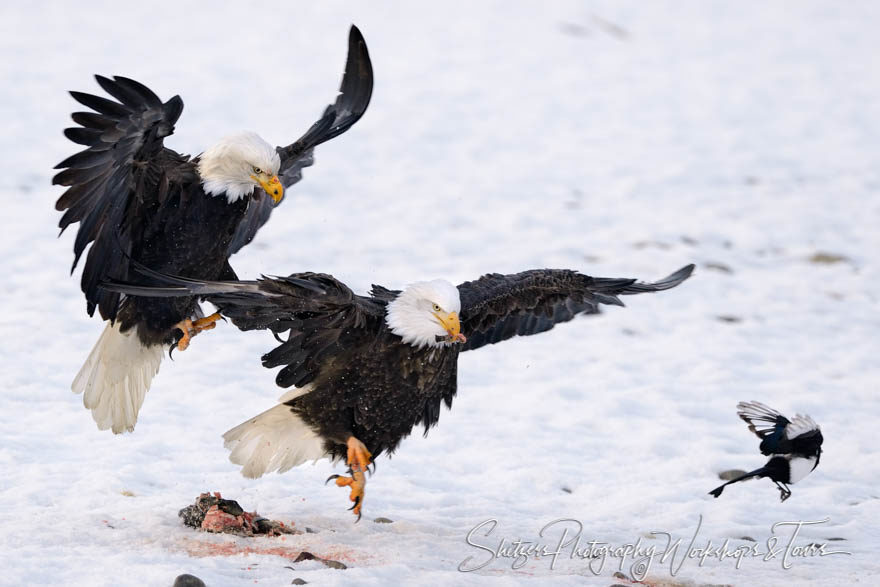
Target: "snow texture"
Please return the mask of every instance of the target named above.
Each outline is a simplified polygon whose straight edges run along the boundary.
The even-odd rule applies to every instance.
[[[564,517],[583,523],[583,542],[663,544],[649,532],[666,531],[688,543],[702,520],[697,542],[765,547],[774,522],[829,520],[803,528],[795,544],[823,543],[848,555],[778,558],[686,560],[673,578],[669,563],[652,565],[652,584],[817,585],[877,584],[880,455],[875,427],[880,419],[880,269],[880,67],[880,2],[535,2],[207,3],[179,0],[172,2],[5,2],[0,10],[2,259],[2,410],[0,414],[0,585],[171,585],[176,575],[191,572],[209,585],[288,584],[297,576],[313,584],[618,584],[614,560],[595,575],[579,558],[530,559],[518,569],[501,557],[471,574],[457,571],[463,560],[484,561],[488,554],[464,541],[469,531],[490,518],[498,521],[491,536],[479,531],[473,541],[536,540],[543,525]],[[65,90],[98,91],[92,73],[125,75],[143,81],[165,99],[178,92],[186,104],[170,147],[195,154],[230,132],[252,129],[274,144],[285,144],[305,131],[334,97],[344,63],[348,25],[361,27],[372,55],[377,83],[369,111],[349,133],[317,149],[315,162],[252,244],[232,259],[239,276],[314,270],[331,273],[358,291],[441,277],[457,283],[483,274],[543,267],[573,268],[599,276],[657,279],[691,261],[699,266],[693,278],[675,290],[626,299],[628,306],[569,323],[540,336],[509,341],[461,357],[458,399],[426,439],[416,432],[369,480],[361,524],[347,510],[347,490],[322,484],[335,469],[325,461],[254,480],[244,479],[223,448],[221,433],[273,405],[280,392],[258,358],[275,343],[267,332],[241,333],[226,323],[199,337],[156,375],[132,434],[101,432],[69,385],[104,327],[86,316],[78,272],[69,277],[74,229],[58,239],[52,166],[75,149],[60,133],[77,107]],[[810,414],[827,439],[819,468],[797,485],[786,503],[767,479],[730,486],[718,500],[708,495],[724,469],[754,469],[766,460],[734,408],[740,400],[758,400],[786,414]],[[181,524],[176,512],[204,491],[216,491],[263,515],[318,533],[254,539],[196,533]],[[300,550],[347,564],[348,570],[330,569],[315,560],[291,564]]]

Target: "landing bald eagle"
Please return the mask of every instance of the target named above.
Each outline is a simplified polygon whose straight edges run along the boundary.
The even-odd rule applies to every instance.
[[[150,296],[198,296],[211,302],[241,330],[270,329],[282,344],[262,357],[265,368],[283,366],[276,379],[280,387],[296,387],[279,398],[280,404],[223,434],[232,462],[243,466],[242,475],[255,479],[272,470],[283,472],[305,461],[323,458],[346,459],[350,476],[334,476],[338,486],[350,486],[354,512],[360,517],[364,494],[366,467],[382,452],[391,453],[419,423],[427,430],[438,422],[441,403],[451,407],[457,388],[458,354],[511,338],[543,332],[580,314],[597,313],[599,304],[623,305],[618,296],[660,291],[676,287],[691,275],[694,266],[690,264],[658,282],[645,283],[630,279],[595,278],[569,270],[534,270],[512,275],[491,274],[456,286],[444,280],[413,283],[401,292],[374,285],[370,296],[360,296],[329,275],[309,273],[247,281],[223,282],[175,278],[142,268],[138,270],[170,285],[161,288],[115,283],[105,285],[111,291]]]
[[[110,321],[72,384],[102,431],[109,428],[115,433],[133,430],[141,404],[163,357],[163,346],[175,343],[183,351],[194,334],[214,327],[219,313],[203,319],[195,297],[170,299],[126,298],[98,287],[106,279],[131,280],[131,260],[162,270],[199,279],[236,279],[227,259],[253,239],[287,189],[301,178],[302,169],[312,165],[314,147],[345,132],[361,118],[369,103],[373,85],[372,68],[366,44],[358,28],[350,27],[348,56],[338,98],[300,139],[285,147],[274,147],[254,133],[245,132],[228,136],[193,159],[164,147],[163,139],[171,134],[184,106],[178,95],[164,103],[143,84],[124,77],[96,77],[98,84],[116,100],[73,91],[72,97],[95,112],[75,112],[71,118],[81,126],[64,130],[67,138],[88,148],[60,162],[52,184],[70,186],[55,204],[58,211],[66,211],[59,223],[62,231],[72,224],[81,223],[75,240],[73,270],[90,243],[81,282],[90,316],[98,309],[102,318]]]

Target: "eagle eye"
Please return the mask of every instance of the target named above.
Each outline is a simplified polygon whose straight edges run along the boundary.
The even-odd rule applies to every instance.
[[[262,173],[262,170],[259,168],[255,166],[253,168],[253,172],[258,175]]]
[[[439,312],[441,309],[441,308],[438,304],[434,303],[432,306],[432,308],[435,312]]]

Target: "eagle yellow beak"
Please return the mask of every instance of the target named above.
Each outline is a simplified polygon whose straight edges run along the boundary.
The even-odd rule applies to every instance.
[[[251,176],[254,180],[258,182],[261,187],[273,200],[276,205],[283,199],[284,189],[278,177],[274,175],[270,178],[266,174],[262,174],[259,176]]]
[[[435,312],[434,315],[447,332],[449,336],[448,342],[466,342],[466,337],[460,332],[461,328],[459,318],[456,312],[452,312],[444,316],[444,315]]]

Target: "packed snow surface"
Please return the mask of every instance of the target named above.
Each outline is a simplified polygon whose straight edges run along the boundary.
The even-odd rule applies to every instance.
[[[0,233],[3,343],[0,424],[0,585],[170,585],[178,574],[193,573],[209,585],[286,584],[299,577],[313,584],[626,584],[614,571],[656,584],[877,584],[880,369],[880,70],[877,2],[750,2],[214,3],[178,2],[7,2],[0,9],[3,229]],[[695,276],[673,291],[627,298],[627,306],[461,356],[458,398],[426,438],[417,430],[368,482],[363,521],[355,525],[344,490],[322,482],[343,469],[323,462],[255,480],[242,478],[222,447],[221,433],[271,406],[282,392],[258,358],[275,344],[267,332],[243,333],[223,323],[161,366],[131,435],[100,431],[69,386],[104,325],[86,315],[78,271],[70,277],[74,228],[58,237],[52,166],[77,148],[60,134],[77,106],[67,89],[101,93],[91,74],[124,75],[143,81],[164,99],[179,93],[186,104],[169,147],[195,155],[224,134],[249,128],[275,144],[287,144],[304,132],[334,98],[342,70],[349,23],[358,24],[369,44],[377,81],[368,113],[350,132],[316,149],[316,161],[254,241],[231,261],[241,277],[315,270],[333,274],[357,291],[440,277],[457,283],[487,273],[557,266],[606,277],[659,278],[693,261]],[[820,465],[783,504],[767,479],[729,486],[718,500],[708,495],[722,470],[756,468],[766,460],[734,408],[739,400],[758,400],[786,414],[809,413],[826,438]],[[176,514],[204,491],[219,491],[246,509],[315,532],[269,539],[195,533]],[[673,559],[615,558],[629,544],[662,552],[668,539],[683,540]],[[315,560],[292,563],[302,549],[349,566],[340,571]],[[619,548],[605,558],[582,559],[591,541]],[[797,528],[776,522],[822,522]]]

